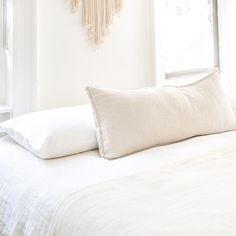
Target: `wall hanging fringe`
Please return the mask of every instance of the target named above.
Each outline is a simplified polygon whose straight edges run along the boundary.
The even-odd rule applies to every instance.
[[[104,38],[108,35],[109,31],[109,27],[112,22],[113,18],[115,14],[119,14],[122,9],[123,5],[123,0],[72,0],[72,3],[73,11],[76,12],[78,8],[79,4],[81,4],[82,10],[82,24],[87,28],[88,32],[89,39],[97,45],[99,45],[103,42]]]

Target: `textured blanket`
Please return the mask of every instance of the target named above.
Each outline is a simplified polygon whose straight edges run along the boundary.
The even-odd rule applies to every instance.
[[[138,174],[77,190],[76,185],[65,194],[66,183],[62,183],[61,188],[53,188],[56,179],[47,179],[47,174],[40,180],[34,178],[33,169],[26,174],[24,167],[13,170],[14,176],[2,172],[11,172],[11,167],[1,170],[0,187],[0,235],[7,236],[108,236],[197,236],[236,236],[236,147],[229,146],[201,156],[193,156],[184,158],[180,161],[170,162],[164,166],[151,172]],[[32,179],[27,178],[31,173]]]
[[[180,163],[173,163],[165,168],[149,173],[140,174],[115,181],[111,181],[103,184],[87,188],[82,191],[71,196],[60,209],[57,214],[55,225],[55,235],[108,236],[185,236],[223,236],[236,236],[236,147],[232,147],[225,150],[218,150],[217,152],[193,159],[188,159]]]

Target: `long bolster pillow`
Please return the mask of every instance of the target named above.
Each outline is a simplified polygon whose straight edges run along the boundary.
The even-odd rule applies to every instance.
[[[151,147],[168,144],[189,138],[195,136],[217,133],[234,130],[236,129],[236,119],[229,101],[225,94],[218,72],[210,75],[203,79],[190,85],[179,87],[174,87],[170,86],[129,90],[121,90],[105,89],[94,87],[88,87],[87,91],[92,104],[95,117],[97,132],[97,138],[100,152],[103,157],[109,159],[113,159]]]

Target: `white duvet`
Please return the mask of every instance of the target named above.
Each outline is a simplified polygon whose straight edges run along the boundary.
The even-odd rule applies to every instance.
[[[34,157],[18,145],[11,141],[8,137],[0,140],[0,235],[7,236],[73,236],[146,236],[173,236],[180,235],[227,236],[236,235],[236,132],[227,133],[196,138],[168,146],[151,149],[119,160],[109,161],[99,158],[96,151],[51,161],[43,161]]]

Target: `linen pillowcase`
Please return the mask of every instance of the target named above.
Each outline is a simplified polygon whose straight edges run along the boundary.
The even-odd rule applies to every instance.
[[[231,105],[235,115],[236,117],[236,96],[234,95],[235,96],[231,95],[230,97]]]
[[[88,87],[87,91],[93,107],[96,122],[98,143],[101,156],[108,159],[116,158],[155,146],[168,144],[189,138],[194,136],[218,133],[236,129],[236,119],[229,101],[226,97],[217,72],[208,76],[202,80],[186,86],[178,87],[170,86],[132,90],[117,90]]]
[[[5,122],[0,123],[0,130],[6,133],[15,141],[42,159],[51,159],[87,151],[97,148],[97,144],[93,114],[90,105],[82,105],[84,106],[79,106],[64,108],[50,110],[33,113],[21,116]]]

